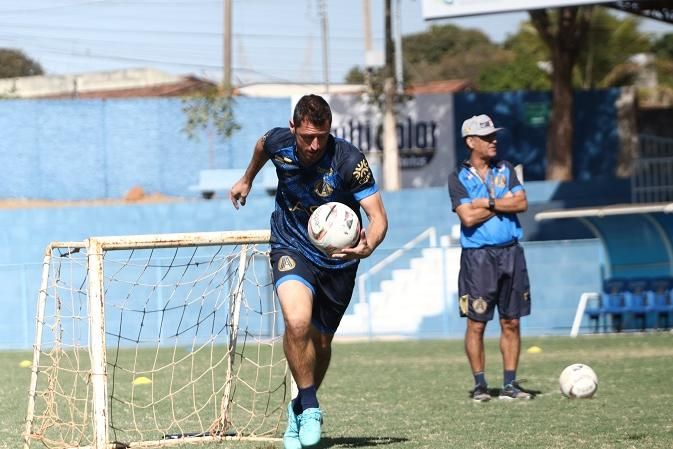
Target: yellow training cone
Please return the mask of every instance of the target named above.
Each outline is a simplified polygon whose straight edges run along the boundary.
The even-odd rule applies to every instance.
[[[28,368],[32,367],[32,361],[28,360],[23,360],[19,363],[19,367],[24,368]]]
[[[142,385],[151,384],[152,382],[150,379],[144,376],[139,376],[132,381],[133,385]]]
[[[542,351],[542,349],[540,347],[536,346],[532,346],[527,349],[527,352],[532,354],[541,353]]]

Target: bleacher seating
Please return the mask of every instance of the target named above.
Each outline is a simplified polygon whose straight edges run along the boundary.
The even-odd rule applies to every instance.
[[[661,329],[669,329],[669,318],[673,311],[673,300],[672,296],[673,286],[673,279],[669,278],[654,278],[649,281],[649,289],[651,293],[651,301],[648,309],[655,314],[657,327]]]
[[[619,278],[613,278],[604,281],[603,286],[601,311],[604,318],[605,330],[607,330],[609,320],[613,331],[622,332],[623,326],[624,316],[626,312],[626,300],[625,296],[626,290],[626,280]]]
[[[622,332],[627,324],[638,324],[637,329],[644,331],[649,328],[668,329],[671,315],[673,311],[673,278],[663,277],[661,278],[613,278],[604,280],[601,294],[597,297],[591,299],[586,305],[584,314],[592,324],[594,332],[599,332],[602,322],[604,331]]]
[[[645,332],[647,321],[649,286],[649,280],[641,278],[637,278],[635,279],[628,279],[626,286],[626,305],[627,313],[631,314],[634,318],[640,322],[640,330]]]

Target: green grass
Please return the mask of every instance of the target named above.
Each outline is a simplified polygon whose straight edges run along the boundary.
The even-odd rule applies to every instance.
[[[527,402],[504,402],[496,400],[482,404],[473,403],[468,396],[472,381],[460,340],[339,343],[334,346],[332,365],[319,395],[325,418],[322,448],[498,448],[673,448],[673,422],[671,411],[673,400],[673,333],[657,333],[582,337],[574,339],[562,337],[524,338],[519,375],[528,379],[524,386],[543,392],[534,400]],[[0,352],[0,362],[4,368],[0,375],[0,448],[20,448],[30,370],[17,366],[21,360],[30,358],[28,353]],[[558,393],[558,377],[563,367],[576,362],[587,363],[593,367],[599,378],[599,390],[591,400],[568,400]],[[492,387],[497,387],[502,379],[498,340],[487,340],[487,376]],[[281,448],[282,444],[226,442],[207,446],[214,448]],[[529,354],[524,350],[533,345],[541,346],[543,353]]]

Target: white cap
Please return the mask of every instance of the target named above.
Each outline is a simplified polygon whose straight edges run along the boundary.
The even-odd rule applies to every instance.
[[[471,117],[463,122],[461,130],[462,138],[473,135],[482,136],[490,135],[504,128],[495,128],[493,122],[490,117],[484,114]]]

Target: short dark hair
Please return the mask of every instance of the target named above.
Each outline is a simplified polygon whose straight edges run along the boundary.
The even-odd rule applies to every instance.
[[[293,122],[295,127],[299,127],[304,120],[306,120],[315,125],[322,125],[326,122],[331,125],[332,119],[331,109],[326,101],[323,97],[312,94],[304,95],[296,104],[293,115]]]

